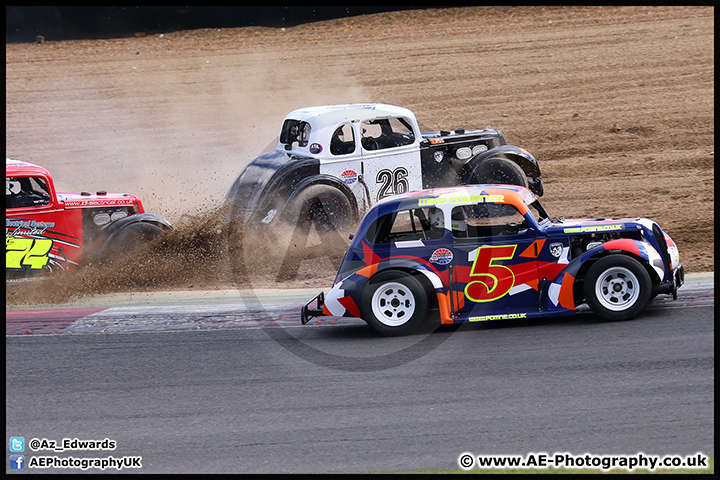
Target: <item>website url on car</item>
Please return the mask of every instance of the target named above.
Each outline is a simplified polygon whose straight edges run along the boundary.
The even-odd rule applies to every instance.
[[[475,455],[466,452],[461,454],[458,459],[458,464],[463,470],[478,469],[501,469],[514,468],[523,469],[546,468],[591,469],[611,470],[617,468],[631,471],[635,469],[646,469],[651,471],[662,468],[672,469],[679,468],[709,468],[708,456],[701,453],[686,456],[674,455],[659,456],[655,455],[648,455],[641,452],[633,455],[596,455],[587,453],[579,455],[568,453],[530,453],[526,455]]]

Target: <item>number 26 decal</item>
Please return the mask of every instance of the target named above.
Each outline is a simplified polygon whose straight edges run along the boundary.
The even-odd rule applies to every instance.
[[[507,294],[514,285],[516,276],[508,266],[493,264],[497,260],[513,259],[516,245],[505,245],[503,246],[486,246],[479,248],[470,273],[470,277],[482,277],[482,279],[469,282],[465,288],[465,294],[468,299],[474,302],[487,302],[496,300]]]
[[[376,183],[381,184],[377,198],[379,200],[385,197],[407,192],[409,188],[407,177],[408,173],[407,169],[403,167],[399,167],[393,171],[386,169],[380,170],[377,174],[376,179]]]
[[[22,269],[25,267],[29,267],[34,270],[42,269],[49,261],[48,253],[50,252],[53,242],[51,239],[38,239],[26,238],[6,237],[6,269]]]

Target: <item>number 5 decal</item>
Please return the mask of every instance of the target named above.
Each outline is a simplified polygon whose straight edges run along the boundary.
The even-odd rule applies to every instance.
[[[6,237],[6,268],[11,269],[23,269],[26,265],[32,269],[37,270],[41,269],[48,263],[49,259],[48,254],[52,247],[53,241],[50,239],[38,239],[24,238]]]
[[[483,279],[469,282],[465,288],[465,294],[468,299],[475,302],[487,302],[496,300],[507,294],[515,283],[515,275],[508,266],[493,264],[497,260],[513,259],[516,245],[507,245],[505,246],[486,246],[479,248],[470,273],[470,277],[484,277]]]

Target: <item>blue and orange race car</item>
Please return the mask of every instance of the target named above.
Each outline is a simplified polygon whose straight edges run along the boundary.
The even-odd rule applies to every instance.
[[[301,316],[303,325],[318,315],[361,318],[383,335],[401,335],[413,332],[427,321],[445,324],[568,315],[574,313],[578,305],[587,304],[598,317],[610,320],[628,319],[640,314],[657,294],[667,294],[677,298],[677,289],[684,283],[684,272],[675,243],[655,222],[645,218],[615,219],[551,220],[535,195],[528,188],[506,185],[472,185],[417,191],[387,198],[377,204],[364,216],[345,256],[333,286],[326,296],[322,291],[302,307]]]

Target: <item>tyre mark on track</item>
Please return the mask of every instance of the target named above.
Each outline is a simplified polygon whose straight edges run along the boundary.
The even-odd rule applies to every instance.
[[[80,309],[16,310],[6,311],[6,335],[49,334],[56,334],[70,325],[80,318],[106,310],[106,308],[84,308]]]

